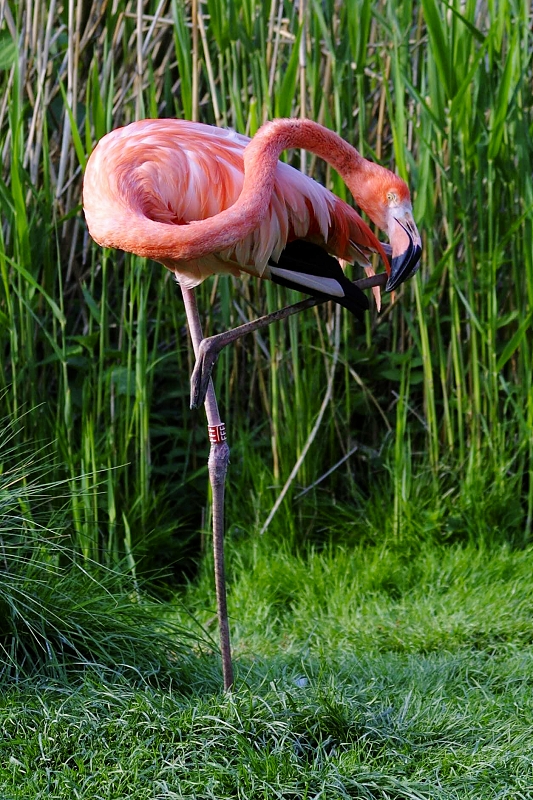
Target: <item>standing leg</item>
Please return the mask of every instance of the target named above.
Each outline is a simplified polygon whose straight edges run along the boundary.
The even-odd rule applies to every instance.
[[[204,403],[207,417],[209,437],[211,444],[208,466],[213,499],[212,515],[213,519],[213,542],[215,581],[222,661],[224,689],[231,690],[234,681],[231,653],[224,560],[224,502],[225,482],[230,451],[226,439],[225,426],[221,421],[212,380],[209,380]],[[202,339],[202,331],[194,290],[182,288],[182,293],[195,356],[197,357]]]

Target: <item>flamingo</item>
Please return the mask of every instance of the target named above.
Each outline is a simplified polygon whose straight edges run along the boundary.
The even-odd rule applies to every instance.
[[[97,243],[157,260],[174,273],[181,289],[196,359],[191,381],[191,408],[205,403],[211,447],[208,465],[213,494],[213,544],[224,685],[229,691],[233,678],[224,574],[224,490],[229,450],[210,375],[220,348],[244,334],[327,299],[340,303],[360,319],[369,303],[361,288],[373,287],[378,301],[380,285],[391,292],[417,271],[422,243],[413,217],[409,190],[405,182],[389,170],[364,158],[338,135],[311,120],[278,119],[264,125],[251,140],[233,131],[177,119],[146,119],[112,131],[100,140],[86,164],[82,201],[89,233]],[[314,298],[204,340],[193,289],[210,275],[244,273],[298,289]],[[303,148],[323,159],[339,172],[360,208],[389,237],[390,245],[382,245],[357,212],[317,182],[278,160],[283,149]],[[355,262],[365,268],[368,278],[352,284],[346,277],[338,260]],[[377,252],[385,263],[386,274],[374,276],[370,259]]]

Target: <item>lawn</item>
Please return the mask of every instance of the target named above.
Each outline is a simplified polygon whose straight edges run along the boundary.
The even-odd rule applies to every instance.
[[[379,549],[274,556],[251,554],[250,569],[237,569],[230,596],[234,627],[237,678],[234,693],[221,692],[218,658],[204,647],[147,680],[143,675],[111,678],[94,664],[71,682],[34,678],[3,688],[1,706],[2,734],[0,788],[2,798],[251,798],[499,798],[533,798],[533,665],[532,588],[533,550],[513,551],[504,545],[487,549],[454,545],[445,549],[431,545],[407,558]],[[205,608],[207,581],[191,589],[187,605]]]

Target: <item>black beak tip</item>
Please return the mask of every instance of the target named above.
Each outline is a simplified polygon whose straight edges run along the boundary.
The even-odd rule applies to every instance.
[[[391,267],[391,271],[384,290],[388,292],[394,291],[404,282],[415,274],[418,268],[422,250],[419,245],[415,245],[411,242],[407,250],[403,254],[392,259]]]

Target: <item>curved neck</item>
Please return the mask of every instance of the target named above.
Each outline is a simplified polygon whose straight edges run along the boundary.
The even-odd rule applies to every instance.
[[[356,149],[335,133],[319,124],[307,119],[277,119],[262,126],[246,148],[244,154],[245,174],[249,173],[267,158],[270,165],[278,160],[279,156],[285,149],[300,148],[307,150],[325,161],[334,168],[348,185],[354,181],[368,163]]]
[[[106,243],[159,261],[163,259],[172,261],[197,259],[216,251],[230,247],[254,231],[267,213],[273,190],[279,155],[287,148],[303,148],[313,153],[327,162],[339,173],[358,202],[357,189],[357,179],[362,177],[368,163],[354,148],[333,132],[310,120],[278,119],[263,126],[244,150],[244,181],[241,194],[232,206],[214,216],[179,226],[168,225],[142,217],[131,231],[131,251],[129,242],[130,232],[123,232],[119,243]],[[139,241],[144,242],[139,249]]]

